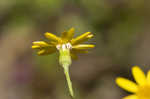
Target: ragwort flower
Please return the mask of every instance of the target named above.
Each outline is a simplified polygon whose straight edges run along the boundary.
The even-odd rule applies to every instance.
[[[116,80],[116,83],[122,88],[128,91],[129,92],[133,93],[134,94],[125,97],[122,99],[150,99],[150,70],[148,71],[147,76],[147,78],[144,73],[138,66],[134,66],[132,69],[132,73],[134,78],[136,82],[136,83],[133,82],[127,79],[120,77],[119,76]]]
[[[71,57],[75,59],[76,57],[77,59],[77,54],[81,53],[85,53],[89,52],[86,50],[94,47],[94,45],[90,44],[80,44],[82,43],[93,37],[93,33],[92,35],[91,32],[87,32],[75,38],[73,38],[74,34],[74,28],[70,28],[72,29],[69,29],[69,31],[62,32],[61,37],[57,37],[57,36],[51,33],[45,33],[45,37],[49,39],[50,40],[52,41],[48,42],[42,41],[37,41],[33,42],[32,49],[36,49],[40,50],[36,53],[39,55],[46,55],[51,54],[62,48],[65,49],[69,49],[70,51]]]
[[[51,54],[57,51],[59,51],[59,61],[60,65],[64,68],[64,71],[68,85],[70,94],[73,98],[74,96],[74,91],[73,93],[72,83],[70,79],[69,72],[69,67],[71,64],[71,57],[73,58],[77,58],[77,54],[81,53],[85,53],[89,52],[87,50],[94,47],[94,45],[90,44],[80,44],[82,43],[93,37],[93,33],[92,35],[91,32],[87,32],[75,38],[73,38],[75,29],[73,28],[69,29],[68,31],[62,32],[61,37],[57,37],[57,36],[51,33],[45,33],[45,37],[51,40],[50,42],[41,41],[37,41],[33,42],[32,48],[35,49],[39,50],[37,54],[40,55],[46,55]]]

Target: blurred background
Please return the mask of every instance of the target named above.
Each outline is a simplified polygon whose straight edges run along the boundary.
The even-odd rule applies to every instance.
[[[65,30],[67,30],[73,26],[76,30],[76,36],[88,31],[92,32],[95,36],[88,42],[96,45],[96,48],[92,49],[89,54],[80,55],[78,60],[74,60],[72,65],[70,68],[70,73],[73,85],[75,91],[76,99],[122,99],[120,98],[129,94],[117,86],[115,82],[116,77],[121,76],[132,80],[133,78],[131,74],[131,66],[138,65],[146,72],[150,67],[150,44],[149,46],[150,38],[150,0],[0,0],[0,99],[71,99],[69,95],[68,89],[62,67],[58,63],[58,53],[46,56],[37,56],[35,51],[31,50],[32,41],[42,40],[46,40],[43,34],[46,32],[50,32],[58,35]]]

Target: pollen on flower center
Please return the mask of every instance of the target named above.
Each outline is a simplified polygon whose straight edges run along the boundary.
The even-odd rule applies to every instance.
[[[56,46],[57,50],[61,50],[60,49],[64,50],[68,49],[72,49],[72,45],[69,43],[65,43],[67,44],[60,44]]]
[[[150,85],[142,85],[144,86],[139,86],[139,91],[138,89],[137,95],[139,98],[140,99],[150,99]]]

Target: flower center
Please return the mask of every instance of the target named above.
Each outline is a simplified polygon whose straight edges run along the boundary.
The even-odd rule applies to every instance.
[[[56,46],[57,50],[58,50],[62,49],[63,51],[67,49],[72,49],[72,45],[70,43],[66,43],[64,44],[60,44]]]
[[[150,99],[150,85],[143,85],[145,86],[140,86],[138,92],[137,91],[137,95],[139,98],[137,99]]]

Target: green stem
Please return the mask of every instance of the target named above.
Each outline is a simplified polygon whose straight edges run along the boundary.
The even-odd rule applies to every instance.
[[[73,93],[72,83],[70,79],[69,70],[69,66],[62,66],[64,67],[64,71],[66,78],[69,90],[71,96],[74,97],[74,91]]]
[[[72,86],[72,83],[70,79],[69,70],[69,66],[71,65],[71,61],[70,50],[68,49],[62,50],[64,49],[60,49],[59,52],[60,53],[59,60],[60,66],[61,64],[64,69],[64,74],[65,74],[68,86],[71,97],[74,98],[74,94]]]

